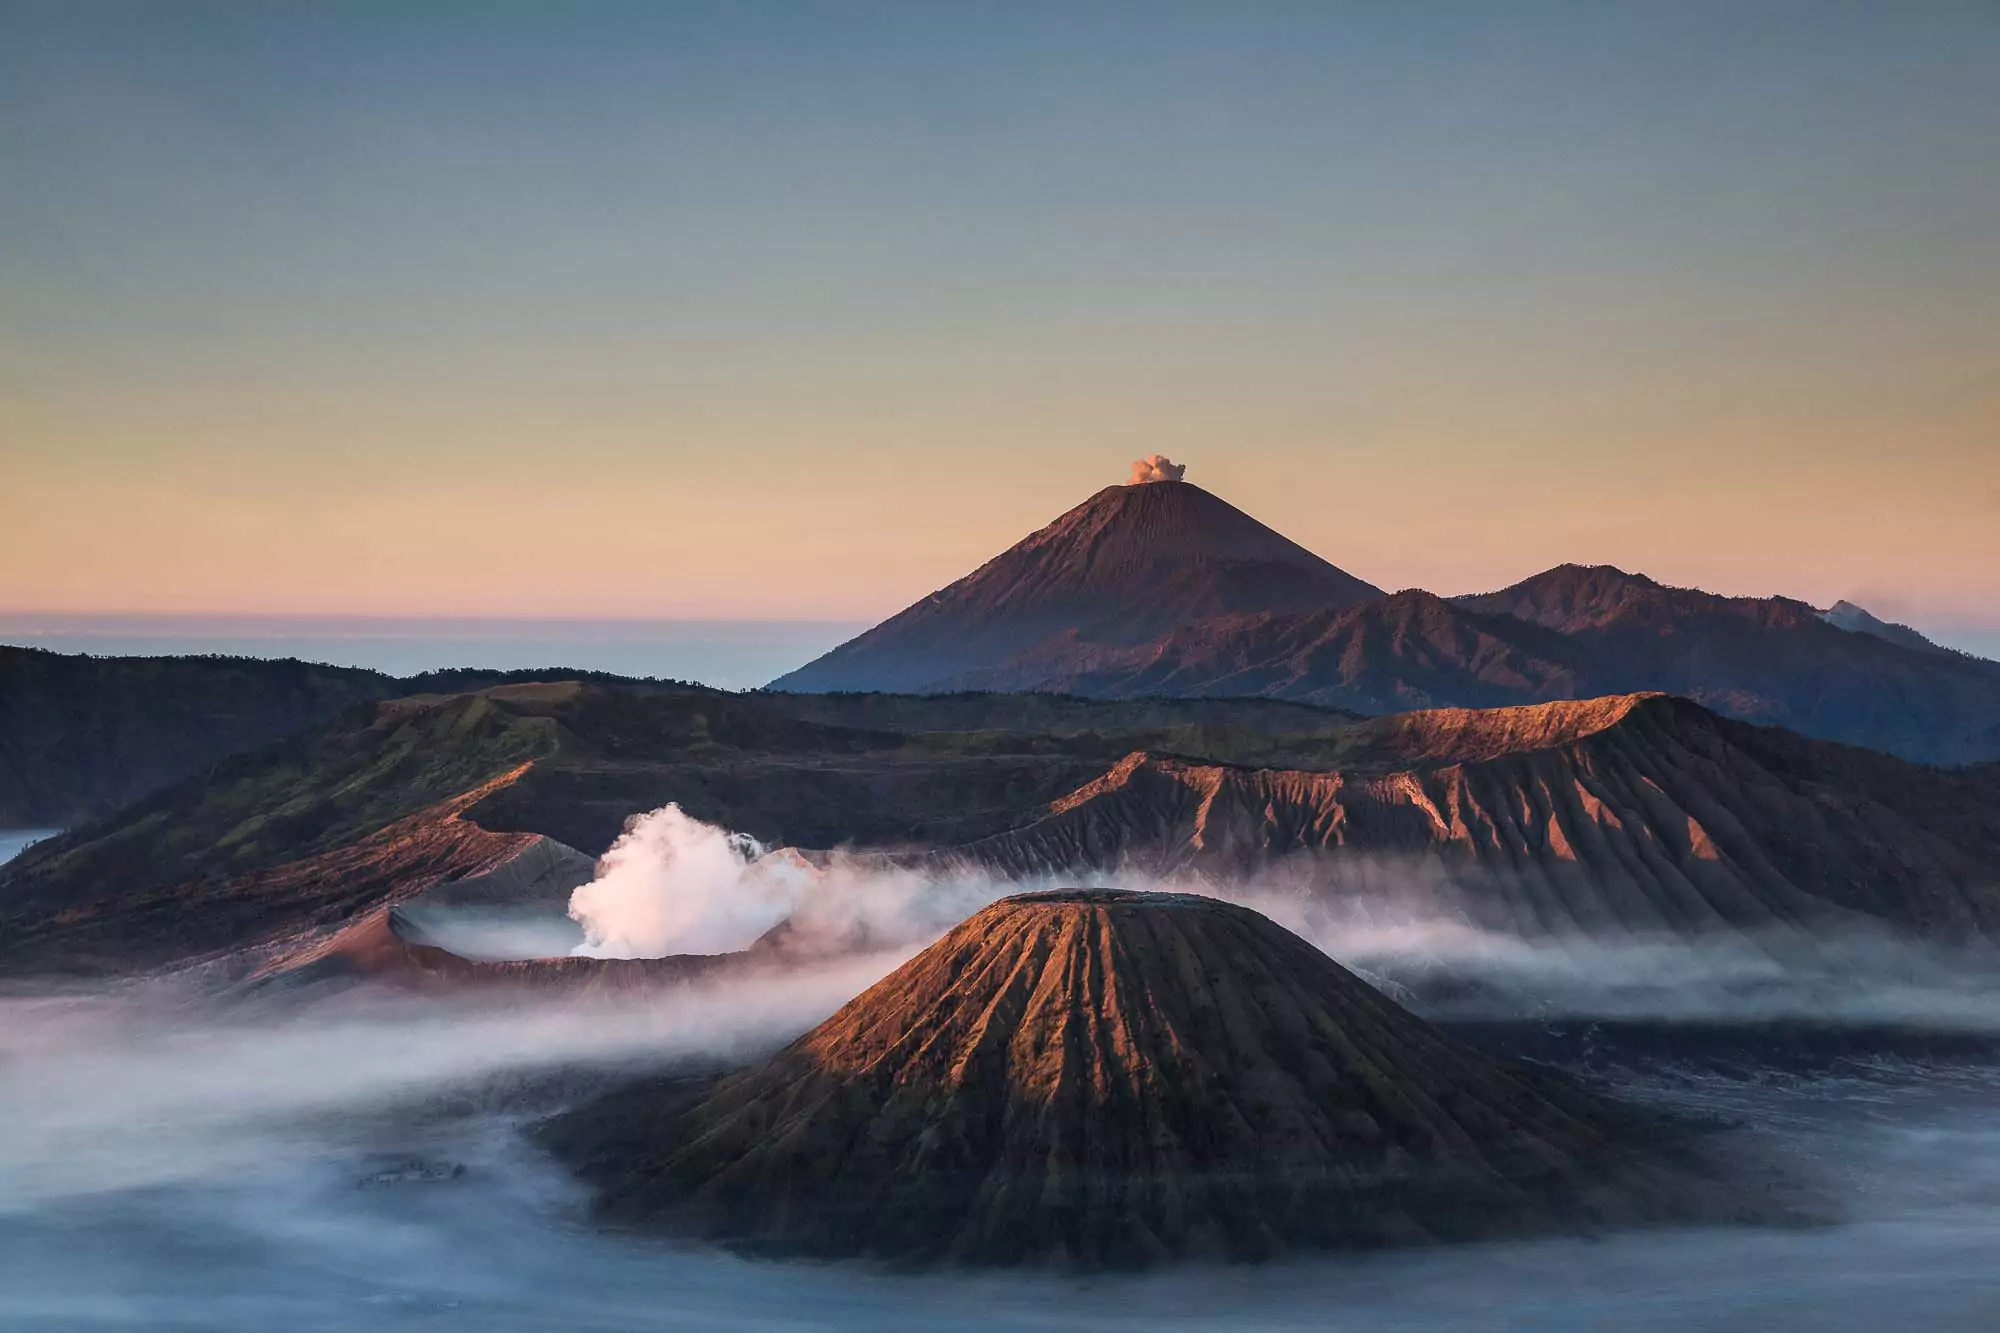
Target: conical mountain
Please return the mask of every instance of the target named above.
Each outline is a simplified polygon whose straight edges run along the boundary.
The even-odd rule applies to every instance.
[[[759,1252],[874,1257],[898,1263],[1141,1265],[1183,1256],[1261,1258],[1300,1248],[1415,1242],[1738,1215],[1735,1191],[1706,1174],[1660,1121],[1461,1045],[1399,1007],[1303,940],[1246,908],[1190,895],[1069,890],[1012,897],[981,911],[765,1064],[713,1082],[644,1082],[549,1123],[544,1140],[598,1188],[602,1217],[698,1235]]]
[[[1031,690],[1053,675],[1071,675],[1094,650],[1149,642],[1180,624],[1218,616],[1350,606],[1381,595],[1379,590],[1337,568],[1207,491],[1183,480],[1108,487],[965,577],[774,683],[771,688],[799,692],[854,690],[938,692],[967,688]]]
[[[1936,643],[1909,625],[1885,620],[1843,598],[1821,614],[1826,622],[1847,631],[1865,634],[1926,653],[1949,655],[1955,651]]]

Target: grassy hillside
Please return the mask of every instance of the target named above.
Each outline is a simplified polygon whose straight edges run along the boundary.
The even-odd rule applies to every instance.
[[[325,724],[358,704],[415,694],[456,692],[530,680],[561,678],[663,690],[687,688],[672,682],[631,682],[602,674],[561,669],[509,672],[459,668],[400,679],[375,671],[303,662],[216,656],[97,657],[0,646],[0,827],[70,827],[146,797],[221,760]]]
[[[0,826],[70,826],[166,786],[229,754],[251,749],[326,721],[356,705],[397,694],[397,682],[381,673],[298,662],[219,657],[103,658],[0,646]]]

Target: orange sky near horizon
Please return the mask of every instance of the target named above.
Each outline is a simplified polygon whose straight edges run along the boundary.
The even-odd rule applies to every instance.
[[[707,420],[683,448],[639,446],[661,423],[548,423],[561,448],[542,449],[531,427],[504,449],[479,425],[460,429],[487,442],[469,455],[309,447],[294,454],[212,458],[165,447],[155,418],[145,458],[111,475],[58,457],[14,470],[0,508],[0,610],[874,620],[949,582],[1125,472],[1129,456],[1160,450],[1190,464],[1189,477],[1345,568],[1386,588],[1421,586],[1447,593],[1492,589],[1562,561],[1607,563],[1719,592],[1796,595],[1823,605],[1843,596],[1920,625],[2000,622],[2000,452],[1981,448],[1981,414],[1909,428],[1791,424],[1816,442],[1811,456],[1771,447],[1753,422],[1625,431],[1622,448],[1603,446],[1605,426],[1542,409],[1515,427],[1538,438],[1532,451],[1487,444],[1505,417],[1486,409],[1480,430],[1415,419],[1393,434],[1370,429],[1366,447],[1315,446],[1304,423],[1121,421],[1109,406],[1037,417],[1032,404],[1011,413],[874,423],[865,443],[801,425]],[[320,445],[325,421],[275,426]],[[393,426],[377,422],[364,433],[393,441]]]

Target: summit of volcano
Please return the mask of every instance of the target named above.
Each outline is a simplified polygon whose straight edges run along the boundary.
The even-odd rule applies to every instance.
[[[1193,483],[1176,479],[1109,486],[944,589],[932,593],[871,630],[771,684],[785,691],[1010,689],[1034,686],[1050,660],[1069,660],[1096,648],[1125,648],[1146,643],[1189,621],[1224,616],[1354,606],[1380,596],[1383,590],[1354,577]]]

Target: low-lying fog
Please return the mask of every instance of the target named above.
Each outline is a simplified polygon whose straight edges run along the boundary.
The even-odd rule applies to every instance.
[[[662,940],[736,947],[800,904],[799,885],[817,885],[885,939],[908,927],[887,951],[767,978],[588,1004],[547,998],[460,1005],[367,988],[218,997],[166,982],[0,997],[0,1327],[38,1330],[631,1329],[1606,1329],[1991,1329],[2000,1318],[2000,1116],[2000,989],[1957,961],[1861,938],[1807,951],[1794,940],[1739,941],[1715,947],[1531,945],[1376,907],[1335,919],[1265,887],[1231,887],[1430,1012],[1456,1018],[1536,1018],[1554,1038],[1599,1031],[1580,1015],[1624,1016],[1587,1047],[1590,1069],[1628,1095],[1716,1113],[1838,1209],[1837,1225],[1797,1231],[1685,1231],[1320,1259],[1263,1267],[1085,1279],[1046,1275],[892,1277],[859,1266],[769,1263],[590,1230],[579,1190],[523,1140],[521,1127],[630,1067],[741,1061],[805,1029],[909,954],[930,926],[1014,885],[946,884],[941,908],[903,881],[797,879],[773,901],[741,897],[742,856],[705,863],[706,888],[669,857],[648,890],[704,899],[632,905]],[[1837,1057],[1778,1059],[1728,1024],[1779,1017],[1900,1024],[1961,1034],[1951,1058],[1883,1053],[1864,1039]],[[1658,1020],[1699,1020],[1732,1060],[1682,1059],[1631,1035]],[[606,919],[579,912],[584,948],[606,948]]]
[[[174,1008],[160,992],[6,1000],[0,1018],[0,1326],[38,1330],[604,1329],[996,1329],[1209,1327],[1403,1329],[1990,1328],[2000,1311],[2000,1122],[1991,1113],[2000,1071],[1978,1062],[1927,1067],[1886,1059],[1730,1078],[1677,1071],[1631,1075],[1626,1091],[1731,1114],[1836,1200],[1846,1220],[1822,1231],[1662,1233],[1306,1261],[1263,1268],[1085,1280],[1046,1276],[896,1278],[846,1266],[762,1263],[590,1231],[576,1189],[520,1139],[517,1128],[563,1096],[566,1085],[526,1077],[571,1060],[586,1064],[755,1050],[830,1010],[863,976],[823,974],[771,996],[718,990],[625,1006],[452,1011],[386,996],[354,995],[291,1013]]]

